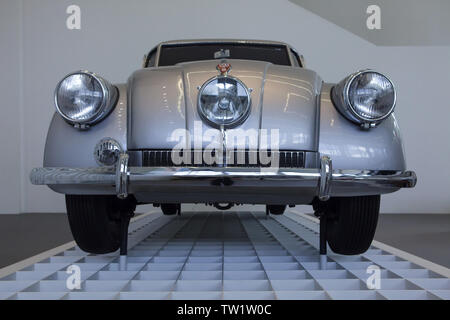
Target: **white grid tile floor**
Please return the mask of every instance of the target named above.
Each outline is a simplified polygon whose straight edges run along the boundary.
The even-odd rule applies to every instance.
[[[251,212],[197,213],[186,212],[180,217],[167,217],[157,213],[150,214],[131,223],[129,237],[129,252],[126,269],[121,271],[118,253],[106,255],[90,255],[75,247],[26,267],[0,279],[0,299],[185,299],[231,299],[235,300],[270,299],[365,299],[371,300],[388,299],[414,299],[429,300],[450,299],[450,279],[375,247],[362,255],[346,257],[329,253],[326,270],[320,269],[318,249],[318,224],[297,213],[289,212],[282,216],[272,216],[266,219],[264,213]],[[70,275],[66,273],[67,267],[74,264],[81,268],[81,290],[68,290],[66,280]],[[376,290],[369,289],[366,284],[367,268],[375,264],[381,268],[381,288]]]

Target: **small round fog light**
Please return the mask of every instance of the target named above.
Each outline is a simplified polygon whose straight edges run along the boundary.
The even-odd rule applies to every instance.
[[[120,144],[115,140],[111,138],[105,138],[100,140],[95,147],[94,154],[95,159],[98,164],[102,166],[110,166],[114,165],[117,161],[122,150]]]

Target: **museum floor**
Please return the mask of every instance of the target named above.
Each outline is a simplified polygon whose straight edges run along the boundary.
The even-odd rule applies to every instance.
[[[450,268],[450,214],[381,214],[376,235],[376,240],[443,266]],[[34,213],[32,214],[8,215],[0,215],[0,268],[4,267],[73,240],[70,231],[66,215],[55,213]]]

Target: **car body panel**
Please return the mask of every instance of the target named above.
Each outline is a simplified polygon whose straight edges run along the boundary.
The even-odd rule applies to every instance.
[[[280,139],[279,146],[279,150],[293,150],[318,151],[318,142],[319,108],[318,104],[322,85],[322,79],[313,71],[307,69],[270,65],[267,72],[262,111],[262,121],[261,128],[266,129],[269,135],[271,130],[278,130]]]
[[[128,143],[129,149],[153,148],[158,149],[171,149],[178,143],[172,137],[172,133],[176,130],[186,128],[186,115],[185,98],[182,71],[177,67],[167,68],[143,69],[134,72],[128,81],[129,107],[130,111],[129,118],[129,128]],[[161,124],[164,124],[164,128],[161,128]]]
[[[197,108],[199,88],[208,80],[218,75],[217,61],[203,61],[199,62],[185,63],[172,67],[153,68],[136,71],[129,79],[130,124],[129,149],[171,149],[179,143],[178,135],[172,133],[179,129],[186,129],[189,133],[191,147],[198,149],[207,147],[211,141],[204,139],[198,144],[198,132],[215,131],[215,135],[220,135],[220,131],[203,122]],[[251,109],[249,117],[235,129],[250,130],[266,129],[270,140],[271,129],[279,131],[280,139],[279,150],[294,150],[317,151],[318,147],[317,131],[318,117],[317,101],[320,94],[322,81],[315,72],[306,69],[278,66],[265,62],[241,60],[227,60],[232,66],[231,76],[238,78],[251,90]],[[239,149],[255,149],[248,145],[239,145]],[[160,127],[164,122],[164,130]],[[257,142],[261,143],[261,136]]]

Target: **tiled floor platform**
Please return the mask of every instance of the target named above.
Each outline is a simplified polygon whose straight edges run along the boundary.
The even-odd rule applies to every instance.
[[[221,213],[185,213],[180,217],[167,217],[157,213],[149,214],[135,220],[130,227],[129,254],[126,270],[120,268],[118,254],[96,256],[85,253],[74,247],[35,263],[0,279],[0,299],[237,299],[446,299],[450,299],[450,279],[445,275],[434,272],[412,262],[398,257],[374,246],[363,255],[349,257],[329,254],[326,270],[321,269],[319,265],[317,223],[306,216],[290,212],[282,216],[272,216],[267,220],[264,213],[254,212],[225,212]],[[65,282],[69,276],[66,271],[72,264],[81,268],[81,289],[69,291]],[[367,289],[366,280],[369,276],[367,268],[374,265],[381,267],[380,289],[375,290]]]

